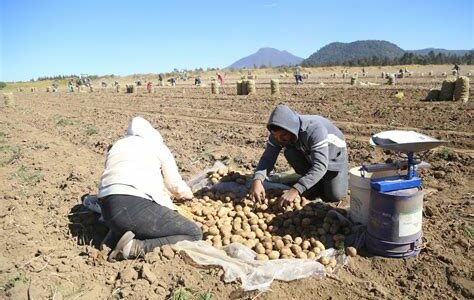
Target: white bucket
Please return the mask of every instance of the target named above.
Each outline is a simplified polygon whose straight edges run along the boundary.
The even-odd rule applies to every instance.
[[[370,182],[371,178],[377,178],[396,175],[398,174],[396,170],[389,171],[385,171],[370,173],[366,172],[362,173],[359,167],[350,168],[349,175],[350,201],[350,205],[349,214],[350,218],[353,222],[358,223],[365,225],[367,224],[369,213],[369,206],[371,194],[371,189]]]

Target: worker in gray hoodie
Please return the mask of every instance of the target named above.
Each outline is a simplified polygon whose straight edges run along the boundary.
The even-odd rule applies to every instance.
[[[259,202],[266,197],[263,182],[273,169],[279,154],[282,149],[285,157],[296,173],[302,176],[295,184],[280,197],[280,205],[284,207],[291,204],[298,195],[310,198],[320,197],[322,200],[330,202],[339,200],[347,195],[348,181],[348,160],[345,140],[341,131],[327,119],[317,115],[300,115],[292,110],[288,106],[280,104],[272,111],[267,125],[270,135],[264,152],[261,157],[255,172],[250,192],[252,199]]]

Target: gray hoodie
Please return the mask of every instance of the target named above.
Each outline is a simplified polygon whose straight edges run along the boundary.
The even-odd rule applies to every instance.
[[[276,125],[294,134],[297,138],[296,142],[290,146],[302,151],[306,159],[312,166],[308,172],[301,177],[293,187],[298,190],[300,194],[309,189],[319,182],[328,170],[333,171],[342,171],[348,163],[346,145],[342,132],[333,124],[327,119],[317,115],[299,115],[287,106],[280,104],[275,108],[271,114],[267,125]],[[272,171],[278,156],[283,147],[270,135],[264,152],[255,171],[254,179],[264,180],[268,173]]]

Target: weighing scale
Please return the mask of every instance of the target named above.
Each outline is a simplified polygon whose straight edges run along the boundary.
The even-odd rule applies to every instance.
[[[430,164],[414,160],[414,153],[428,150],[446,143],[446,141],[438,140],[423,134],[412,131],[393,130],[379,133],[372,136],[370,140],[371,145],[384,149],[406,154],[406,160],[393,163],[366,165],[361,167],[361,170],[372,173],[380,171],[398,170],[398,175],[370,179],[371,188],[366,240],[366,246],[368,251],[374,254],[388,257],[403,258],[417,255],[421,251],[422,233],[423,192],[421,188],[422,182],[416,173],[418,169],[425,168]],[[400,174],[402,170],[406,170],[406,174]]]

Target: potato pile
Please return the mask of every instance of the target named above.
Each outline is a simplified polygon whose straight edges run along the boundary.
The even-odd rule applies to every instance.
[[[215,172],[209,172],[207,175],[212,184],[216,184],[220,182],[223,182],[234,181],[242,185],[246,183],[246,176],[236,171],[229,170],[228,168],[224,167],[219,169]]]
[[[341,213],[345,215],[345,211],[335,209],[323,203],[313,203],[302,197],[296,199],[293,206],[289,206],[284,209],[280,208],[278,201],[281,191],[267,191],[267,198],[261,203],[254,203],[247,194],[242,200],[231,192],[221,193],[208,190],[198,192],[196,197],[188,204],[195,220],[202,229],[204,236],[204,240],[218,248],[234,242],[241,243],[257,252],[257,260],[264,260],[286,258],[314,259],[329,246],[338,249],[344,249],[345,236],[351,234],[351,223],[345,218],[341,221],[338,215]],[[208,174],[208,178],[215,184],[221,181],[234,181],[244,185],[246,176],[234,171],[229,171],[224,168],[216,172]],[[321,257],[320,262],[331,269],[337,265],[335,258]],[[351,256],[356,256],[356,250],[350,246],[345,252]]]

